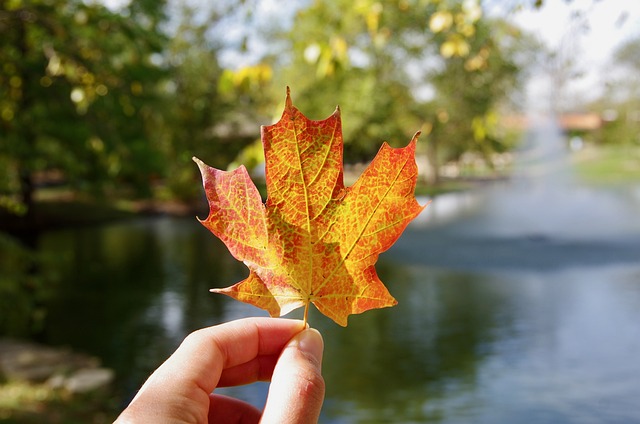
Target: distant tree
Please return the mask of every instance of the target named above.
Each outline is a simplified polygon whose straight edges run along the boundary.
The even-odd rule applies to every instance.
[[[605,92],[591,107],[604,115],[606,121],[599,135],[598,140],[606,144],[640,144],[640,38],[634,38],[625,42],[614,52],[613,59],[617,67],[613,67],[608,79]]]
[[[371,159],[383,140],[402,145],[421,127],[422,121],[412,93],[415,89],[407,64],[417,65],[416,56],[433,47],[430,42],[431,35],[427,27],[429,14],[436,10],[435,2],[402,1],[381,3],[372,1],[354,2],[343,0],[336,2],[317,0],[298,11],[291,28],[286,28],[286,44],[277,56],[275,77],[280,86],[291,85],[296,104],[308,115],[317,119],[326,117],[339,104],[344,118],[345,157],[347,161],[361,161]]]
[[[198,156],[212,166],[224,169],[236,158],[239,153],[259,136],[261,121],[257,118],[263,84],[270,79],[270,68],[263,66],[241,68],[236,70],[225,69],[219,61],[223,48],[241,51],[243,46],[230,46],[225,44],[227,26],[232,22],[244,21],[250,2],[221,1],[205,5],[188,1],[174,2],[173,7],[173,25],[170,31],[171,36],[162,58],[171,74],[162,88],[168,100],[163,107],[164,122],[157,129],[155,137],[163,146],[163,152],[167,159],[165,173],[166,190],[159,195],[191,200],[201,196],[198,167],[191,160],[193,156]]]
[[[640,38],[635,38],[627,41],[614,52],[614,60],[625,68],[625,78],[629,83],[626,94],[630,97],[634,97],[637,98],[640,93]]]
[[[624,65],[628,66],[633,70],[640,70],[640,38],[639,38],[629,40],[620,47],[618,49],[615,53],[615,57],[618,62]]]
[[[345,117],[345,160],[363,160],[372,156],[383,139],[402,144],[424,123],[433,131],[424,137],[431,153],[432,168],[437,169],[441,158],[456,160],[466,151],[478,151],[488,158],[491,152],[501,150],[506,146],[499,133],[494,130],[499,105],[510,98],[521,82],[522,58],[519,53],[521,32],[512,26],[485,17],[479,2],[462,1],[442,2],[437,1],[362,2],[316,0],[299,10],[292,27],[286,33],[288,45],[275,56],[276,82],[292,85],[297,104],[310,115],[320,118],[327,115],[338,102]]]
[[[466,152],[477,152],[487,163],[491,164],[491,153],[507,151],[511,146],[508,139],[503,138],[498,125],[498,116],[502,105],[507,104],[522,82],[522,71],[526,64],[518,60],[518,55],[528,48],[519,30],[504,21],[493,19],[479,19],[475,25],[475,34],[466,41],[468,52],[464,57],[459,55],[443,58],[442,66],[428,76],[436,91],[434,99],[430,104],[433,129],[429,145],[429,150],[432,164],[444,161],[456,161]]]

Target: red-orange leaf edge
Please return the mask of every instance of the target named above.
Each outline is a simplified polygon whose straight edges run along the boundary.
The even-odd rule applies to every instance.
[[[407,226],[426,206],[419,205],[414,194],[417,177],[415,150],[418,132],[405,148],[391,148],[384,142],[376,156],[353,186],[344,187],[342,157],[343,143],[339,108],[325,120],[311,121],[294,107],[288,89],[284,111],[278,123],[260,128],[266,163],[267,200],[264,204],[244,165],[231,172],[215,169],[194,158],[200,169],[210,209],[209,216],[201,223],[223,241],[233,256],[246,264],[251,272],[246,279],[227,288],[210,290],[265,309],[272,316],[282,316],[299,307],[312,303],[324,314],[345,327],[349,315],[397,304],[377,275],[374,265],[380,253],[391,247]]]

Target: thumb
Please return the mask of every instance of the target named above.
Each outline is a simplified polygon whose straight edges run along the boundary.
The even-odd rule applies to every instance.
[[[325,389],[324,379],[321,374],[321,365],[324,346],[321,334],[316,329],[305,329],[292,338],[284,348],[275,367],[261,423],[281,423],[285,424],[314,423],[318,421],[324,397]]]

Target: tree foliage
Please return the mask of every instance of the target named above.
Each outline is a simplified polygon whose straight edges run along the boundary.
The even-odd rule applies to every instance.
[[[5,170],[5,192],[20,191],[24,204],[31,205],[36,173],[52,170],[62,170],[69,183],[80,189],[126,184],[142,189],[148,186],[147,175],[159,170],[160,163],[149,134],[157,94],[156,85],[165,72],[153,63],[153,55],[161,51],[165,41],[159,32],[151,30],[155,21],[149,17],[142,26],[140,20],[114,13],[102,6],[79,1],[41,0],[1,2],[0,11],[0,31],[3,35],[0,40],[0,123],[2,130],[1,157],[11,165]],[[131,10],[131,14],[136,16],[147,11]]]

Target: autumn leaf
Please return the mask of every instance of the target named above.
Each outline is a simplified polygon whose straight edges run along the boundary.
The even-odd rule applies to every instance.
[[[227,288],[210,290],[265,309],[272,316],[281,316],[299,307],[305,306],[305,322],[310,302],[314,304],[318,310],[342,326],[347,326],[347,316],[371,309],[392,306],[397,303],[380,280],[374,267],[380,253],[390,248],[410,221],[423,210],[414,197],[417,174],[415,150],[418,133],[406,147],[395,149],[384,143],[374,159],[353,186],[346,188],[343,181],[343,142],[339,107],[327,120],[311,121],[293,106],[288,88],[282,119],[273,125],[261,127],[266,163],[267,200],[264,204],[244,165],[231,172],[215,169],[194,158],[200,169],[210,209],[209,216],[201,223],[223,241],[233,256],[246,264],[250,271],[248,278]]]

